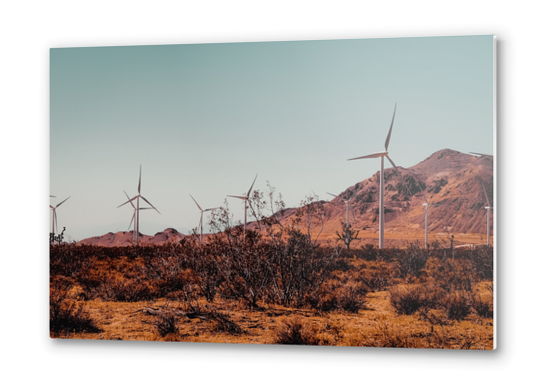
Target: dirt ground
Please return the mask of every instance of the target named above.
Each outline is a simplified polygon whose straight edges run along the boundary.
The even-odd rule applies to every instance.
[[[292,321],[299,323],[302,329],[310,334],[311,344],[343,346],[472,349],[493,350],[493,320],[472,315],[461,321],[455,321],[445,325],[432,324],[429,320],[417,314],[411,315],[397,315],[390,303],[390,292],[385,291],[368,293],[365,308],[354,314],[341,312],[319,313],[313,310],[292,309],[274,305],[264,305],[259,310],[241,309],[236,303],[219,300],[213,304],[214,308],[225,314],[242,329],[242,334],[231,334],[216,330],[214,320],[177,316],[176,321],[177,331],[162,337],[158,334],[156,325],[157,317],[146,312],[144,308],[162,309],[180,309],[180,303],[161,299],[151,302],[122,303],[97,300],[79,301],[101,331],[96,333],[63,334],[60,338],[188,342],[276,344],[280,342],[277,337],[278,332]],[[481,294],[490,294],[484,285],[480,284],[476,289]]]

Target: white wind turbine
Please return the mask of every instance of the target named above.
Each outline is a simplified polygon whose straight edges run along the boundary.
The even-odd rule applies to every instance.
[[[353,196],[349,199],[347,199],[341,198],[338,196],[334,194],[327,192],[328,194],[337,198],[339,198],[346,204],[346,225],[348,229],[350,225],[349,222],[349,211],[351,211],[354,218],[355,221],[354,211],[350,205],[350,202],[354,196]]]
[[[385,143],[385,150],[381,152],[377,152],[369,155],[348,159],[348,160],[352,160],[372,158],[381,158],[380,177],[380,183],[379,206],[379,248],[384,248],[384,156],[388,159],[394,168],[399,172],[399,170],[391,159],[388,154],[388,148],[390,140],[395,116],[396,110],[396,103],[395,106],[391,124]]]
[[[338,196],[334,194],[327,192],[328,194],[337,198],[339,198],[345,203],[346,207],[346,227],[347,239],[345,239],[345,244],[346,242],[347,246],[350,241],[350,231],[349,216],[349,212],[350,210],[355,221],[354,211],[350,205],[350,202],[354,196],[353,194],[349,199],[345,199]]]
[[[130,199],[116,208],[118,208],[130,202],[130,203],[134,200],[138,200],[136,201],[135,214],[136,214],[135,218],[135,222],[134,229],[136,233],[136,239],[135,237],[137,247],[139,244],[139,213],[140,209],[139,204],[139,199],[141,198],[160,214],[160,213],[146,198],[141,195],[141,165],[140,167],[139,179],[138,190],[138,195]]]
[[[136,217],[136,213],[137,209],[136,207],[130,199],[125,190],[124,192],[134,210],[128,229],[128,231],[129,231]],[[135,241],[136,240],[136,236],[135,225],[134,226],[133,237],[133,241]],[[141,210],[146,210],[151,209],[153,208],[146,207],[142,207],[138,209]]]
[[[56,209],[67,200],[72,196],[70,196],[58,204],[54,207],[51,204],[50,207],[52,210],[52,232],[54,235],[55,231],[55,223],[57,227],[58,226],[57,219]]]
[[[190,196],[193,200],[199,209],[201,213],[199,225],[200,231],[200,243],[202,243],[202,239],[203,223],[203,215],[205,212],[212,211],[216,209],[218,209],[218,207],[207,209],[203,210],[190,193]]]
[[[482,184],[483,189],[486,201],[487,206],[483,207],[486,209],[487,219],[487,246],[491,245],[490,244],[490,212],[492,208],[486,191],[484,185]]]
[[[424,191],[422,189],[423,196],[425,201],[426,202],[422,204],[425,208],[425,249],[428,249],[428,207],[431,206],[439,206],[442,204],[436,203],[429,203],[427,199]]]
[[[250,188],[245,196],[227,195],[229,197],[237,198],[243,200],[244,202],[244,236],[246,232],[247,216],[247,210],[248,204],[250,204],[249,200],[251,191],[258,175],[257,174]]]

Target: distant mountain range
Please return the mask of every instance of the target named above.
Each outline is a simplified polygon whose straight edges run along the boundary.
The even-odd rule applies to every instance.
[[[493,158],[485,156],[479,157],[448,149],[444,149],[436,152],[418,164],[408,168],[399,167],[400,173],[393,168],[385,169],[385,226],[386,246],[402,246],[411,241],[424,239],[424,191],[428,201],[440,206],[430,206],[428,216],[430,242],[437,240],[445,244],[453,232],[456,244],[485,242],[487,228],[484,191],[482,185],[485,187],[491,206],[493,206]],[[354,214],[350,219],[353,229],[359,230],[359,239],[353,246],[367,243],[378,244],[378,228],[379,188],[380,172],[376,172],[373,176],[348,188],[331,201],[322,201],[325,213],[323,229],[319,239],[324,241],[336,238],[336,232],[341,230],[345,217],[346,208],[343,199],[350,199]],[[130,245],[132,236],[132,232],[119,232],[83,240],[78,243],[108,246]],[[153,236],[141,235],[140,244],[162,244],[169,241],[177,241],[186,236],[170,228]],[[297,208],[289,208],[282,212],[281,221],[283,225],[291,223]],[[251,229],[257,229],[257,224],[253,222],[247,226]],[[313,236],[320,231],[313,228]]]

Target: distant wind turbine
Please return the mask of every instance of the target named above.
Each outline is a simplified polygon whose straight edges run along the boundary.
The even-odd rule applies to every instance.
[[[395,106],[391,124],[385,143],[385,150],[382,152],[378,152],[368,155],[349,159],[347,160],[352,160],[372,158],[381,158],[380,177],[380,183],[379,206],[379,248],[384,248],[384,157],[386,157],[395,169],[399,172],[399,170],[391,159],[388,154],[388,148],[391,136],[396,110],[396,103]]]
[[[203,210],[190,193],[190,196],[193,200],[199,209],[201,213],[199,225],[200,231],[200,243],[202,243],[202,239],[203,223],[203,216],[204,212],[212,211],[219,208],[217,207]]]
[[[429,203],[427,199],[424,191],[422,189],[423,197],[425,201],[426,202],[422,204],[425,208],[425,249],[428,249],[428,207],[431,206],[439,206],[442,204],[436,203]]]
[[[251,191],[256,180],[258,175],[257,174],[250,188],[245,196],[227,195],[229,197],[237,198],[243,200],[244,202],[244,236],[246,232],[247,216],[247,207],[249,203],[250,205],[250,199],[249,201]]]
[[[55,225],[58,226],[57,219],[56,209],[67,200],[72,196],[70,196],[58,204],[54,207],[51,204],[50,207],[52,210],[52,232],[54,235],[55,231]]]
[[[487,246],[491,245],[490,244],[490,212],[492,208],[486,191],[484,185],[482,184],[483,189],[486,201],[487,206],[483,207],[486,209],[487,217]]]
[[[346,205],[346,225],[348,229],[349,227],[349,211],[351,211],[354,218],[355,221],[354,212],[351,206],[350,207],[350,202],[354,196],[353,196],[349,199],[345,199],[338,196],[334,194],[327,192],[328,194],[337,198],[340,198]]]
[[[135,213],[136,213],[134,229],[136,233],[136,246],[140,245],[139,244],[139,210],[140,212],[139,203],[139,199],[141,198],[155,210],[160,214],[160,213],[146,198],[141,195],[141,165],[140,167],[139,179],[138,190],[138,195],[130,199],[116,208],[119,208],[127,203],[131,203],[133,200],[137,200],[136,202]]]
[[[136,213],[137,209],[135,205],[134,205],[132,201],[129,201],[131,205],[134,210],[128,229],[128,231],[129,231],[136,217]],[[133,241],[137,240],[136,239],[136,236],[135,225],[134,226],[133,237]],[[139,210],[146,210],[151,209],[153,208],[145,207],[140,207]],[[125,194],[128,199],[131,200],[125,190],[124,192]]]

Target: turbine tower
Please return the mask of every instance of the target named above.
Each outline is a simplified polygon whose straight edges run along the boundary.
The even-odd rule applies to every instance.
[[[160,213],[146,198],[141,195],[141,165],[140,167],[139,179],[138,190],[138,195],[130,199],[116,208],[119,208],[127,203],[131,203],[133,200],[137,200],[136,202],[135,213],[136,215],[135,220],[135,224],[134,229],[136,233],[136,239],[135,237],[136,242],[136,246],[139,246],[139,213],[140,209],[139,204],[139,199],[141,198],[155,210],[160,214]]]
[[[227,195],[229,197],[237,198],[243,200],[244,202],[244,236],[246,232],[247,216],[247,205],[251,203],[250,202],[249,200],[251,191],[258,175],[257,174],[250,188],[245,196]]]
[[[137,209],[135,205],[134,205],[132,201],[130,201],[130,203],[134,210],[128,229],[129,232],[130,228],[136,217],[136,213]],[[132,241],[134,241],[134,243],[136,239],[135,224],[134,226],[133,237]],[[151,209],[153,208],[146,207],[142,207],[138,209],[141,210],[146,210]],[[125,194],[128,199],[131,200],[125,190],[124,192]]]
[[[346,232],[345,244],[348,246],[351,240],[350,241],[351,234],[350,230],[349,217],[349,213],[350,209],[352,211],[352,215],[355,221],[354,211],[350,205],[350,202],[354,196],[350,197],[350,199],[345,199],[338,196],[334,194],[327,192],[328,194],[337,198],[340,198],[345,203],[346,207],[346,227],[345,234]]]
[[[422,189],[423,196],[425,201],[426,202],[422,204],[425,208],[425,249],[428,249],[428,207],[431,206],[439,206],[442,204],[433,203],[429,203],[427,199],[424,191]]]
[[[389,131],[387,137],[385,141],[385,150],[381,152],[377,152],[369,155],[348,159],[349,161],[352,160],[372,158],[380,158],[381,167],[380,168],[380,182],[379,205],[379,247],[380,249],[384,248],[384,157],[386,157],[395,169],[399,172],[399,171],[394,163],[391,159],[388,154],[388,148],[391,136],[396,110],[396,103]]]
[[[55,223],[57,227],[58,226],[57,219],[56,209],[67,200],[72,196],[70,196],[58,204],[54,207],[51,204],[50,207],[52,210],[52,232],[54,235],[55,231]]]
[[[484,185],[482,184],[483,189],[486,201],[487,206],[483,207],[486,209],[487,219],[487,246],[491,245],[490,244],[490,212],[492,208],[486,191]]]
[[[203,223],[203,216],[204,212],[212,211],[216,209],[218,209],[218,207],[207,209],[203,210],[190,193],[190,196],[193,200],[199,209],[201,213],[199,225],[200,231],[200,243],[202,243],[202,239]]]
[[[350,207],[350,202],[354,196],[353,196],[349,199],[340,198],[346,204],[346,225],[348,229],[349,227],[349,210],[351,210],[353,216],[355,221],[354,212],[351,206]],[[331,193],[327,192],[328,194],[337,198],[339,198],[340,197],[336,195]]]

